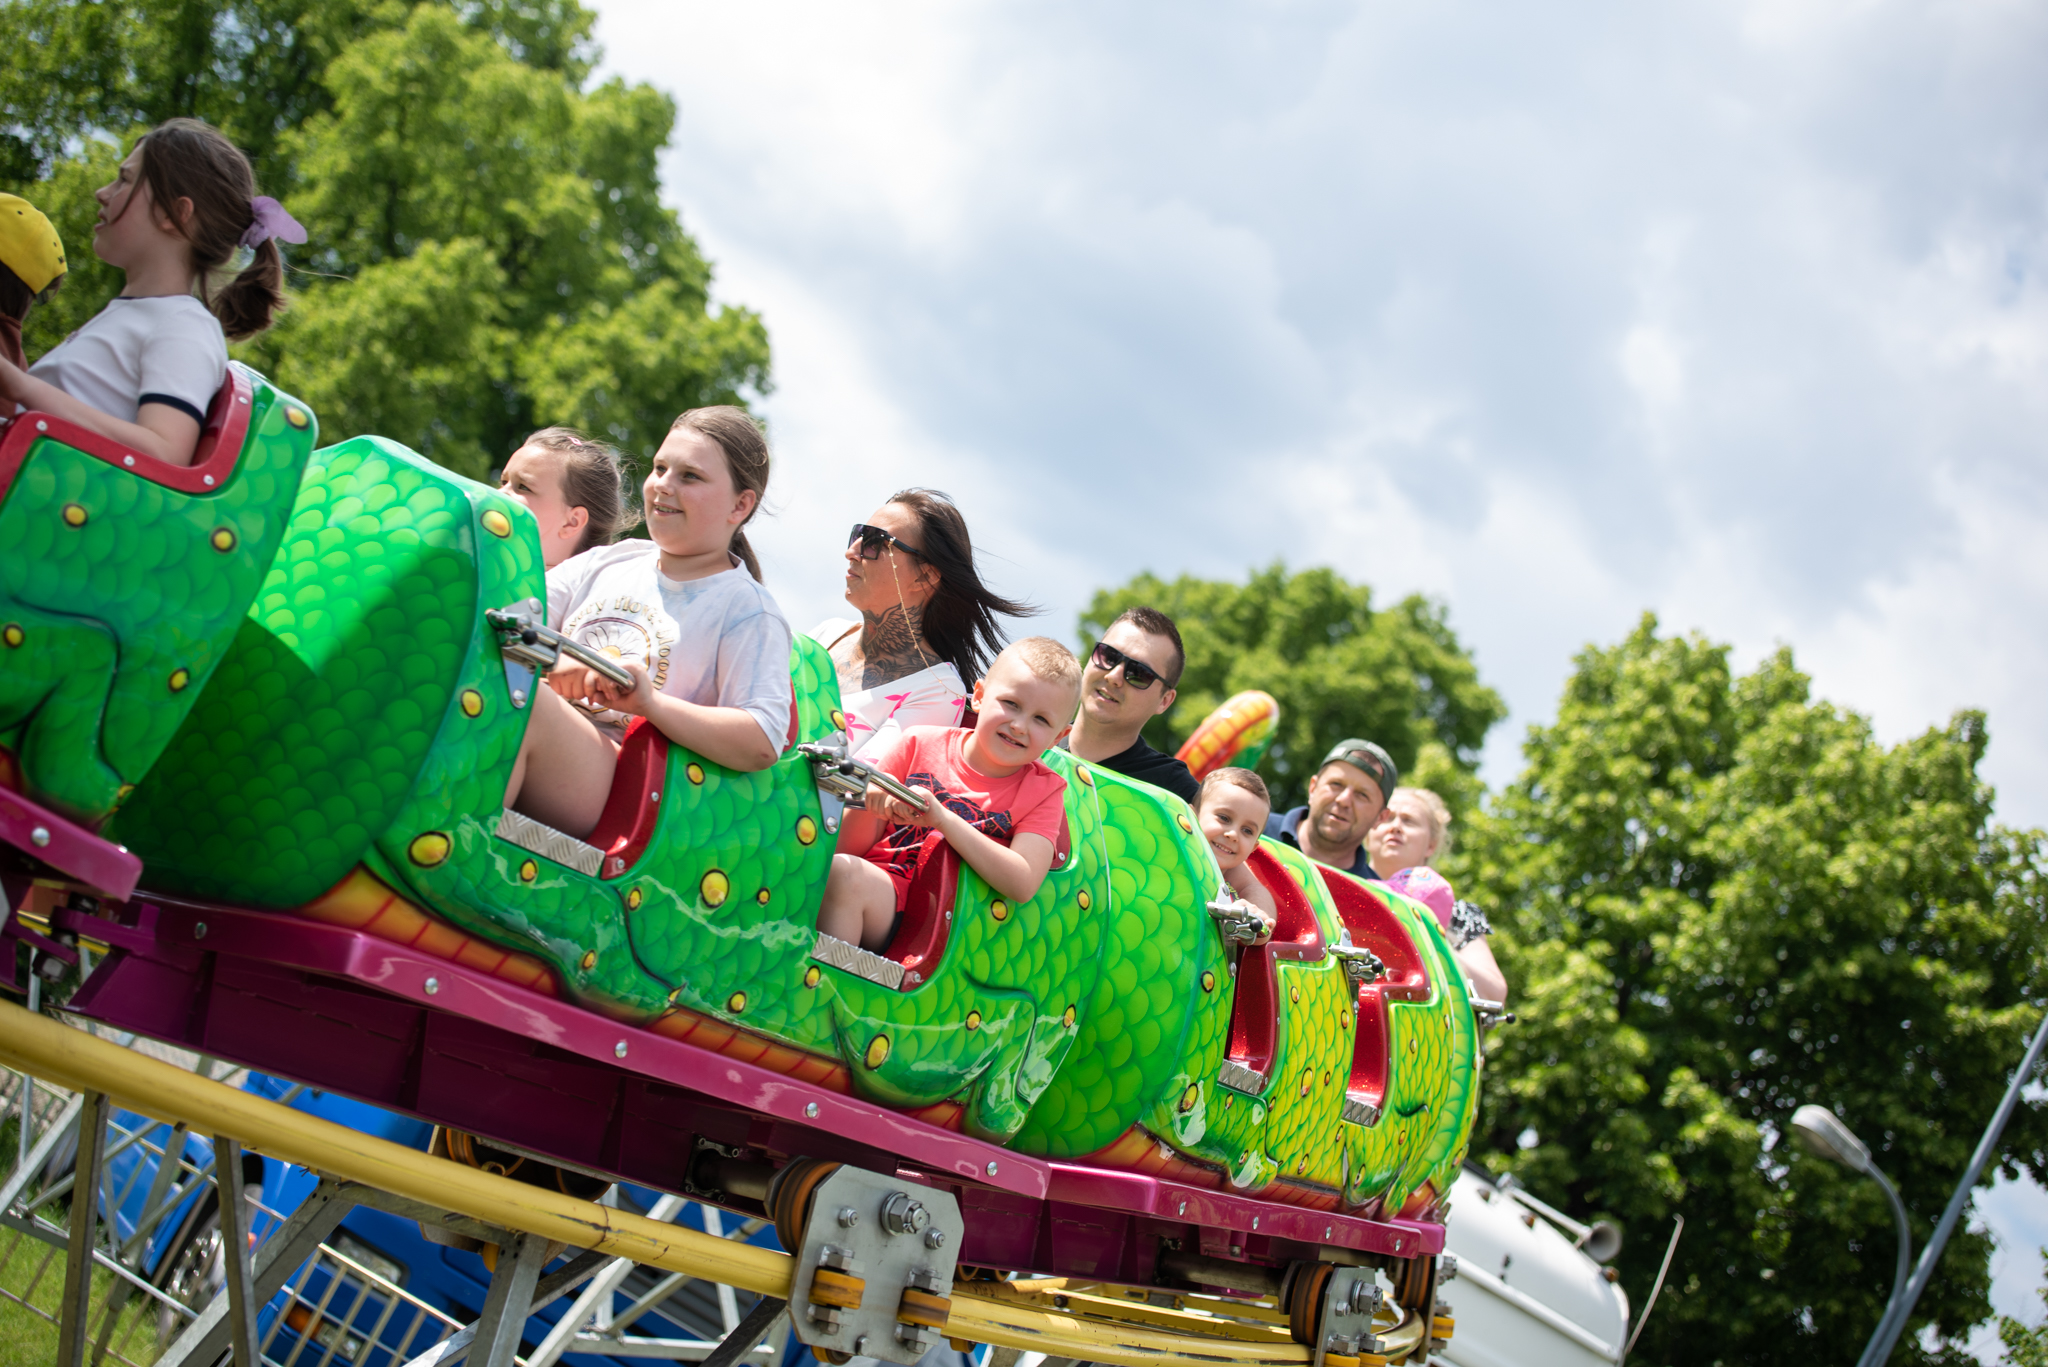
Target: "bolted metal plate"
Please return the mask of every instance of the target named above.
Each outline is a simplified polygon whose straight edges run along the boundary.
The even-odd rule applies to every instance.
[[[795,1263],[789,1313],[796,1335],[803,1344],[907,1365],[914,1364],[932,1347],[943,1341],[941,1331],[898,1324],[897,1314],[905,1288],[914,1287],[931,1295],[950,1296],[964,1224],[952,1193],[843,1165],[817,1188]],[[865,1280],[858,1307],[813,1314],[813,1289],[819,1267]]]
[[[1314,1367],[1324,1367],[1326,1355],[1333,1354],[1349,1357],[1378,1352],[1378,1344],[1373,1334],[1373,1317],[1383,1300],[1374,1269],[1363,1267],[1338,1266],[1334,1269],[1325,1290],[1322,1306],[1318,1307]]]
[[[1262,1096],[1270,1083],[1266,1075],[1227,1059],[1219,1067],[1218,1080],[1221,1084],[1234,1090],[1252,1096]]]

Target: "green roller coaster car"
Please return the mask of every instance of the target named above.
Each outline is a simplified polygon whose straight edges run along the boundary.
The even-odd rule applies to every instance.
[[[1180,800],[1054,751],[1046,760],[1067,779],[1062,854],[1034,898],[1012,906],[956,860],[932,860],[885,956],[820,937],[814,927],[840,807],[796,749],[759,773],[730,772],[636,725],[598,830],[579,842],[506,812],[501,804],[537,678],[486,615],[538,611],[546,595],[537,531],[523,506],[383,438],[360,437],[314,452],[305,407],[248,375],[250,420],[232,480],[180,503],[122,465],[44,433],[0,490],[0,528],[38,553],[5,570],[7,650],[0,652],[0,742],[13,754],[9,783],[93,819],[144,860],[149,889],[264,908],[311,909],[355,886],[393,891],[431,918],[544,965],[554,991],[617,1020],[747,1054],[1029,1153],[1198,1177],[1287,1200],[1387,1213],[1425,1214],[1448,1190],[1465,1151],[1476,1100],[1476,1028],[1461,976],[1428,910],[1268,843],[1253,860],[1282,910],[1271,944],[1239,949],[1222,936],[1207,907],[1221,879]],[[800,639],[791,661],[798,741],[827,743],[842,731],[835,675],[822,647]]]

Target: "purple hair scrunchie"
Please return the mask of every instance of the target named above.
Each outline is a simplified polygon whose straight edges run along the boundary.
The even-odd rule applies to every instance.
[[[278,200],[268,196],[258,196],[249,201],[254,220],[242,236],[239,245],[253,249],[272,237],[292,244],[304,244],[307,240],[307,232],[284,208]]]

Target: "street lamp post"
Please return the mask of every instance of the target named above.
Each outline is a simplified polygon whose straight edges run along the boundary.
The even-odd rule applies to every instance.
[[[1910,1262],[1910,1232],[1906,1210],[1895,1188],[1873,1162],[1867,1145],[1830,1111],[1820,1105],[1806,1104],[1795,1110],[1791,1123],[1794,1135],[1809,1152],[1836,1162],[1853,1172],[1870,1176],[1880,1187],[1890,1204],[1897,1228],[1898,1246],[1894,1284],[1888,1306],[1895,1303],[1906,1284]]]
[[[1816,1105],[1802,1105],[1793,1116],[1794,1133],[1809,1150],[1876,1178],[1891,1201],[1900,1230],[1900,1274],[1885,1312],[1856,1367],[1880,1367],[1889,1357],[1915,1303],[1930,1280],[1944,1248],[2022,1093],[2048,1046],[2048,1014],[2044,1016],[1999,1105],[1986,1128],[1907,1284],[1899,1286],[1908,1261],[1908,1232],[1903,1208],[1894,1189],[1870,1161],[1868,1148],[1829,1111]]]

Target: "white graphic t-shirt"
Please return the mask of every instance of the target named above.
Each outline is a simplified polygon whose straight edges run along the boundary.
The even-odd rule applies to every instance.
[[[586,551],[547,571],[549,624],[585,646],[648,668],[654,689],[695,704],[742,709],[754,717],[779,752],[792,740],[791,632],[772,596],[735,560],[731,569],[701,579],[678,581],[659,573],[659,549],[650,541],[634,539]],[[612,709],[592,710],[593,719],[616,740],[632,717]]]
[[[847,720],[849,755],[857,756],[874,745],[890,743],[903,729],[913,726],[959,726],[968,696],[955,666],[941,661],[925,669],[874,687],[842,693],[841,706]],[[859,624],[846,618],[832,618],[805,633],[829,649]]]

